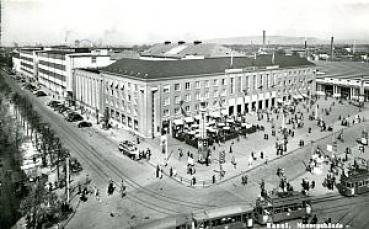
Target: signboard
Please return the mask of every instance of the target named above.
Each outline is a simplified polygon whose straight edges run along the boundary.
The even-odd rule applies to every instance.
[[[225,151],[223,150],[224,151],[220,151],[219,154],[219,160],[220,164],[224,164],[225,162]]]

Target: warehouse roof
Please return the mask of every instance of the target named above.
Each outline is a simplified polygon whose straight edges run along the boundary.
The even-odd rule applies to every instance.
[[[261,67],[269,66],[273,65],[272,60],[272,55],[259,55],[256,59],[245,57],[237,57],[233,58],[233,63],[231,67],[231,58],[216,58],[200,59],[178,60],[167,61],[163,60],[157,61],[137,59],[126,59],[128,58],[121,59],[106,67],[101,69],[102,72],[125,76],[129,76],[134,78],[148,80],[167,78],[182,76],[192,76],[209,74],[224,73],[226,69],[241,69],[254,66]],[[279,65],[280,68],[296,67],[300,66],[315,65],[304,58],[301,58],[297,56],[276,56],[275,57],[274,65]]]

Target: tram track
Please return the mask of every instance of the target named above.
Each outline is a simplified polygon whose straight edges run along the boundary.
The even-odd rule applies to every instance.
[[[67,143],[71,146],[73,152],[79,156],[89,167],[95,171],[101,181],[105,181],[111,177],[106,170],[108,170],[118,177],[123,177],[130,188],[132,189],[129,193],[128,198],[136,200],[146,207],[151,206],[157,206],[155,210],[159,212],[159,209],[164,209],[169,213],[182,213],[170,208],[162,207],[168,205],[168,203],[192,209],[200,209],[206,207],[214,207],[214,205],[202,204],[190,201],[183,201],[151,190],[141,185],[132,179],[114,164],[105,158],[94,149],[89,143],[85,142],[85,139],[82,139],[74,132],[73,127],[67,128],[64,123],[61,123],[60,117],[56,117],[56,120],[53,120],[48,116],[43,115],[45,119],[49,119],[49,123],[57,126],[56,130],[61,130],[65,133],[62,134]],[[41,102],[37,100],[32,100],[36,102],[39,110],[48,113],[53,113],[49,110],[47,110]],[[136,191],[144,193],[146,197],[151,198],[151,200],[145,200],[135,195]],[[166,204],[159,206],[152,202],[155,201],[156,203],[159,199]],[[85,155],[83,152],[89,152],[89,156]],[[96,161],[88,157],[93,156]],[[50,116],[56,116],[54,113]],[[20,90],[22,94],[26,94]],[[16,85],[15,88],[20,87]]]

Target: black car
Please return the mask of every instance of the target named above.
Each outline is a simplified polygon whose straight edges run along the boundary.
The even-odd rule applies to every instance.
[[[43,91],[39,90],[41,91],[38,91],[34,92],[34,95],[38,96],[36,97],[47,96],[47,94]]]
[[[78,123],[78,128],[89,127],[93,126],[92,125],[92,123],[87,121],[82,121]]]
[[[59,113],[64,113],[62,112],[70,111],[70,108],[68,107],[62,106],[64,107],[60,107],[58,110]]]
[[[82,121],[83,119],[83,117],[77,113],[73,112],[74,113],[70,113],[66,118],[67,121],[70,122]]]
[[[53,108],[61,104],[61,102],[53,100],[49,102],[48,101],[47,106],[49,106]]]

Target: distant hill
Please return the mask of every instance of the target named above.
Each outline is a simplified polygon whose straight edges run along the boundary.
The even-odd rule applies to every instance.
[[[214,43],[218,43],[228,45],[236,44],[243,45],[248,45],[252,43],[258,45],[262,44],[262,36],[247,36],[243,37],[234,37],[220,38],[216,38],[203,41],[205,42]],[[272,44],[289,45],[304,45],[305,37],[280,36],[267,36],[267,44],[274,45]],[[323,39],[312,37],[307,37],[306,39],[308,44],[329,44],[331,39]],[[335,42],[337,44],[352,44],[354,39],[336,39]],[[369,41],[361,40],[356,40],[356,44],[360,44],[369,43]]]

